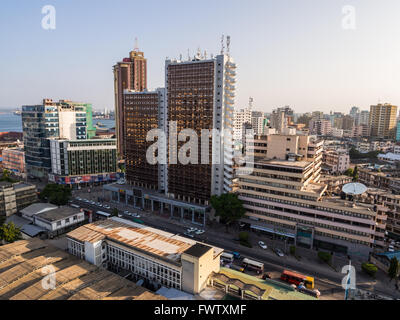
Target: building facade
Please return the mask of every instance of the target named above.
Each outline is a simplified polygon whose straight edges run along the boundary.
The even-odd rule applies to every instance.
[[[49,176],[49,180],[57,183],[74,185],[75,184],[101,182],[109,182],[117,180],[117,154],[116,139],[94,139],[78,140],[50,139],[51,163],[51,173]],[[101,181],[96,181],[99,175],[106,175],[106,179],[101,179]]]
[[[116,131],[118,152],[120,158],[123,158],[124,153],[125,141],[124,133],[125,131],[124,90],[144,91],[147,87],[147,59],[144,58],[144,53],[135,48],[133,51],[131,51],[128,58],[124,58],[122,62],[118,62],[113,68],[114,72],[114,84],[115,106]]]
[[[327,173],[334,174],[344,173],[350,166],[350,158],[349,154],[347,150],[325,150],[323,153],[323,166]]]
[[[50,138],[77,139],[86,139],[95,135],[95,130],[92,126],[92,106],[89,104],[85,104],[64,100],[58,102],[54,102],[50,99],[44,99],[42,105],[26,106],[22,106],[22,116],[24,145],[26,168],[28,175],[39,178],[46,178],[51,169]]]
[[[37,201],[37,191],[36,186],[30,184],[18,182],[19,183],[0,182],[0,215],[5,216],[10,216],[16,213],[20,210],[33,203]]]
[[[25,153],[23,149],[19,148],[11,148],[7,149],[4,149],[2,152],[3,164],[3,168],[13,172],[14,173],[19,176],[24,177],[26,172],[25,165]]]
[[[369,124],[371,128],[371,136],[378,138],[391,139],[395,138],[396,132],[397,106],[389,104],[379,104],[377,105],[371,105],[370,109],[370,113]]]

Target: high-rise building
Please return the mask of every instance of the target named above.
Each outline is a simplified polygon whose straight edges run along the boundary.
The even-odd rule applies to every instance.
[[[197,133],[197,137],[201,137],[201,129],[209,130],[213,128],[219,131],[221,137],[220,142],[214,139],[209,140],[208,164],[204,164],[202,153],[199,151],[197,164],[170,163],[185,142],[179,141],[173,148],[169,147],[169,153],[167,193],[177,199],[200,204],[207,204],[212,195],[218,195],[232,190],[233,164],[233,118],[234,108],[236,65],[228,54],[222,54],[210,59],[204,58],[198,54],[194,59],[189,61],[171,60],[166,60],[166,79],[168,131],[171,137],[171,124],[176,122],[176,129],[178,133],[185,129],[192,129]],[[218,163],[212,163],[217,155],[219,159]]]
[[[157,165],[149,163],[145,153],[154,142],[150,141],[146,141],[147,133],[153,129],[165,130],[165,88],[160,88],[154,91],[134,92],[136,91],[125,91],[124,95],[125,115],[125,132],[124,134],[126,141],[125,163],[126,167],[126,178],[132,185],[149,189],[162,191],[165,190],[165,172],[164,174],[165,165],[161,164]]]
[[[397,110],[397,106],[385,103],[386,104],[371,105],[370,110],[369,124],[371,128],[371,137],[379,138],[383,138],[390,139],[395,137]]]
[[[42,105],[22,106],[22,116],[24,147],[25,152],[26,168],[28,175],[40,178],[46,178],[51,168],[50,145],[49,138],[59,138],[75,140],[76,139],[88,139],[95,135],[95,130],[92,126],[92,108],[91,104],[79,103],[66,100],[61,100],[58,102],[54,102],[50,99],[44,99]]]
[[[246,123],[251,124],[252,122],[252,112],[250,107],[247,108],[238,110],[235,110],[234,115],[234,140],[238,141],[242,141],[242,140],[244,133],[244,124]]]
[[[123,159],[125,148],[125,139],[124,135],[125,129],[125,122],[124,117],[125,113],[124,106],[124,100],[123,96],[124,90],[143,91],[147,88],[147,59],[144,58],[144,53],[135,48],[134,50],[130,52],[129,58],[124,58],[122,62],[118,62],[114,67],[114,83],[115,105],[116,134],[118,143],[118,149],[119,157]]]
[[[315,134],[323,136],[331,135],[332,133],[332,129],[331,122],[330,120],[316,119],[311,119],[309,125],[309,129],[311,134]]]

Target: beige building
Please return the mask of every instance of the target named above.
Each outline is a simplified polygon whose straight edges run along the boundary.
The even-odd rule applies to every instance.
[[[14,183],[4,182],[0,182],[0,215],[5,216],[10,216],[16,213],[20,210],[33,203],[37,201],[37,190],[35,186],[30,184],[20,182]]]
[[[196,294],[200,292],[206,287],[208,278],[212,272],[218,272],[220,267],[220,256],[224,249],[206,245],[177,235],[115,217],[110,219],[85,225],[67,234],[69,252],[91,263],[118,273],[122,272],[136,281],[142,279],[148,281],[155,287],[163,286],[185,291],[192,294]]]
[[[327,185],[320,183],[320,175],[322,159],[322,142],[316,140],[310,136],[292,136],[270,135],[271,142],[267,141],[267,156],[263,159],[258,158],[254,160],[254,172],[250,175],[239,176],[239,198],[243,201],[247,216],[241,220],[255,231],[267,234],[271,236],[280,236],[299,246],[319,248],[346,254],[355,254],[367,257],[374,246],[383,246],[386,216],[383,206],[376,206],[372,204],[360,203],[355,204],[351,201],[342,200],[338,197],[326,196]]]
[[[390,139],[395,137],[396,125],[397,110],[397,106],[389,104],[380,104],[376,105],[371,105],[370,110],[369,121],[369,125],[371,129],[371,137],[384,138]]]

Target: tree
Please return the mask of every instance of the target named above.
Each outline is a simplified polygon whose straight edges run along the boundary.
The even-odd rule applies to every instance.
[[[11,172],[5,169],[4,169],[1,176],[0,181],[4,182],[8,182],[13,183],[18,181],[13,179],[11,177]]]
[[[357,181],[359,176],[358,175],[358,168],[356,165],[353,172],[353,181]]]
[[[22,237],[20,230],[20,228],[16,227],[13,222],[9,222],[11,223],[7,223],[0,226],[0,240],[4,240],[7,243],[11,243],[15,241],[20,240]]]
[[[377,271],[378,271],[377,267],[373,264],[365,262],[365,263],[361,264],[363,265],[361,266],[363,271],[372,277],[374,277]]]
[[[318,257],[323,261],[329,264],[331,261],[332,257],[330,253],[322,251],[319,251],[318,253]]]
[[[290,245],[290,254],[294,256],[296,255],[296,247],[292,245],[291,247]]]
[[[397,275],[399,271],[399,262],[397,258],[395,257],[393,257],[390,261],[390,265],[388,271],[389,278],[392,280],[397,277]]]
[[[6,220],[6,216],[0,216],[0,227],[4,224]]]
[[[353,174],[354,170],[352,168],[348,168],[344,173],[346,176],[353,177]]]
[[[227,228],[232,223],[237,221],[243,217],[246,211],[243,206],[242,201],[238,199],[237,195],[232,193],[228,193],[218,196],[212,196],[210,202],[215,211],[217,216],[221,217],[221,219],[225,224]]]
[[[68,204],[67,203],[71,196],[72,195],[71,190],[69,187],[57,184],[48,184],[43,190],[40,194],[39,197],[42,201],[47,201],[52,204],[60,206]]]
[[[114,208],[112,211],[112,215],[114,216],[118,216],[119,212],[117,208]]]

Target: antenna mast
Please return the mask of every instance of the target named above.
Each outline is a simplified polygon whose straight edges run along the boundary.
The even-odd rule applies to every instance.
[[[231,37],[229,36],[227,36],[227,41],[226,39],[227,44],[226,42],[227,48],[227,53],[229,56],[230,52],[230,45]]]
[[[139,50],[138,43],[138,39],[139,38],[135,37],[135,42],[134,51],[138,52]]]
[[[225,50],[224,43],[224,35],[222,35],[221,40],[221,55],[225,54],[224,53],[224,48]]]

